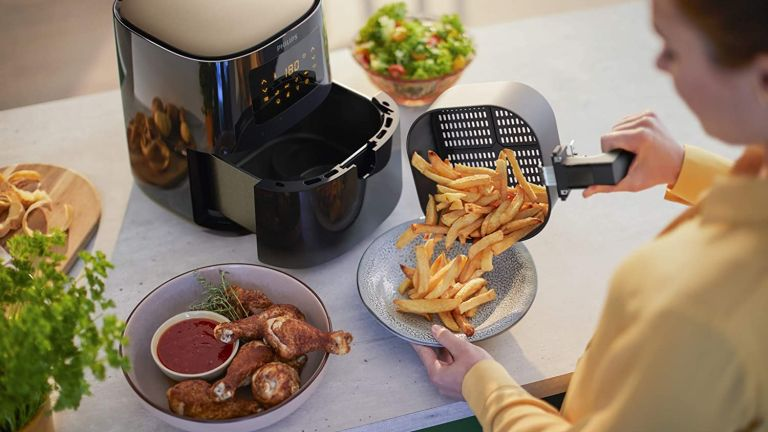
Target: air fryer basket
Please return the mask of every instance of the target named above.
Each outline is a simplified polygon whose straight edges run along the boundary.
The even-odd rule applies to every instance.
[[[613,152],[595,156],[576,157],[571,146],[560,146],[554,113],[542,95],[526,85],[512,82],[498,82],[454,87],[442,95],[431,108],[414,122],[407,137],[407,149],[409,157],[416,151],[424,158],[431,149],[444,159],[470,166],[495,169],[495,161],[505,147],[513,150],[527,182],[547,187],[550,210],[543,223],[522,240],[536,236],[546,225],[558,196],[564,200],[572,188],[582,188],[594,184],[614,184],[625,176],[634,155],[626,152]],[[430,194],[436,193],[436,184],[422,175],[412,166],[414,181],[422,210],[426,205]],[[512,169],[508,166],[508,183],[514,186],[518,185]]]

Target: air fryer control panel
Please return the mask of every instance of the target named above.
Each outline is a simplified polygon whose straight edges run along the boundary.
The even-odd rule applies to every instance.
[[[326,70],[322,32],[322,27],[317,27],[303,38],[287,35],[283,39],[283,46],[288,46],[282,52],[249,73],[254,119],[258,123],[266,122],[311,92],[319,86],[330,83],[330,78]]]

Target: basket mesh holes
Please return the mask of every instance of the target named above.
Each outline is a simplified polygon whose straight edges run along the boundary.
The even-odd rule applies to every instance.
[[[542,160],[538,141],[535,134],[525,121],[510,110],[484,106],[449,109],[439,112],[434,118],[438,120],[432,127],[438,140],[438,148],[442,147],[442,153],[455,163],[460,163],[470,166],[494,169],[497,156],[502,148],[509,148],[514,150],[524,176],[531,183],[542,184],[539,172]],[[514,187],[517,183],[510,167],[508,171],[509,182]]]

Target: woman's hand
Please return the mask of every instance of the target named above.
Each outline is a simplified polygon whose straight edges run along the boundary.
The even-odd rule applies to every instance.
[[[451,397],[462,398],[462,385],[464,377],[473,366],[480,361],[492,358],[485,350],[467,341],[465,337],[454,334],[442,326],[433,325],[431,330],[433,335],[444,348],[437,351],[431,347],[412,345],[427,369],[428,375],[441,394]]]
[[[677,180],[684,159],[684,149],[669,134],[655,114],[650,111],[640,114],[627,117],[619,123],[607,134],[602,136],[601,141],[602,151],[606,152],[616,149],[623,149],[637,154],[625,178],[615,185],[599,185],[591,186],[582,193],[585,198],[597,193],[623,191],[640,191],[661,184],[674,184]]]

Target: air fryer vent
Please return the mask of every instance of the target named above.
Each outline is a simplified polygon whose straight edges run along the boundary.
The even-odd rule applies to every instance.
[[[432,115],[433,133],[438,144],[437,150],[441,157],[446,157],[452,162],[478,167],[495,168],[495,162],[501,150],[506,147],[514,150],[523,173],[529,182],[543,185],[543,180],[540,176],[540,168],[542,161],[539,142],[535,133],[526,121],[511,111],[502,108],[486,106],[475,106],[437,110]],[[510,184],[514,186],[517,182],[510,168],[508,172]]]

